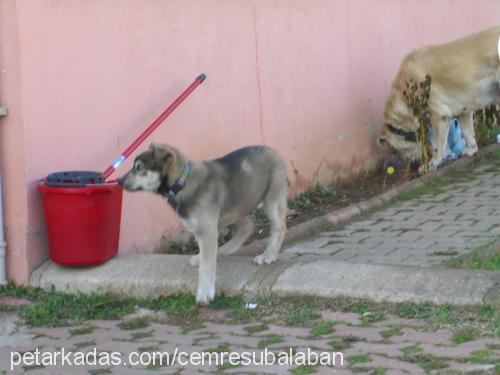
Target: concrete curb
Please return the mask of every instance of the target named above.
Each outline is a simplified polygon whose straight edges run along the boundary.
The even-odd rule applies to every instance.
[[[496,301],[496,297],[491,301],[491,295],[500,282],[500,273],[465,269],[430,268],[363,264],[352,264],[344,262],[324,260],[307,263],[277,262],[271,265],[259,266],[253,265],[249,257],[220,257],[217,267],[217,292],[229,295],[239,295],[244,294],[250,299],[260,296],[312,296],[332,298],[339,297],[365,298],[378,302],[430,302],[438,304],[469,305]],[[54,287],[57,291],[106,294],[107,293],[139,298],[152,297],[183,292],[196,292],[198,269],[189,265],[189,257],[178,255],[144,254],[145,255],[121,255],[100,266],[81,268],[70,268],[60,266],[48,261],[32,275],[31,284],[46,289]]]
[[[481,271],[466,269],[433,268],[364,264],[351,264],[343,262],[323,260],[305,264],[296,264],[286,270],[272,287],[272,292],[279,296],[316,296],[329,298],[343,296],[355,298],[364,298],[379,302],[383,301],[397,303],[412,301],[416,303],[429,302],[440,304],[467,305],[472,304],[481,304],[486,302],[485,298],[495,287],[500,278],[498,274],[494,272]]]
[[[340,225],[349,221],[362,214],[378,208],[385,204],[390,202],[402,194],[422,186],[432,180],[447,174],[451,168],[463,168],[471,165],[474,161],[479,159],[489,152],[496,149],[500,149],[500,145],[493,144],[480,149],[477,155],[473,157],[463,157],[435,171],[430,172],[415,179],[390,189],[385,192],[366,200],[328,213],[288,228],[284,241],[284,245],[288,245],[318,233],[328,227]],[[241,248],[236,255],[249,256],[254,256],[260,253],[266,248],[268,239],[264,238],[253,242]]]

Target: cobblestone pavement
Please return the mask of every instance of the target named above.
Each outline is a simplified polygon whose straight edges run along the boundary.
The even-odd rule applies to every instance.
[[[19,325],[18,330],[0,338],[0,366],[4,374],[124,374],[194,374],[199,373],[282,374],[286,373],[301,374],[348,374],[352,373],[369,374],[416,374],[455,369],[495,373],[495,363],[500,357],[500,342],[494,338],[477,336],[467,337],[463,343],[451,329],[432,330],[424,321],[376,314],[343,313],[323,309],[304,326],[292,326],[271,316],[264,317],[259,321],[246,324],[233,324],[225,320],[226,311],[207,311],[202,325],[182,326],[147,322],[136,329],[128,329],[119,321],[92,321],[83,327],[47,328],[30,328]],[[174,364],[169,366],[148,364],[155,352],[169,353],[171,360],[176,350],[189,353],[202,352],[220,352],[255,353],[257,363],[262,363],[261,355],[274,352],[275,358],[284,358],[283,352],[294,353],[297,362],[293,364],[272,364],[272,354],[268,354],[269,366],[254,365],[232,366],[227,363],[229,357],[225,357],[226,364],[199,366]],[[14,366],[14,371],[10,371],[11,351],[34,352],[37,347],[41,353],[56,352],[61,350],[88,353],[86,366]],[[324,361],[330,360],[330,365],[302,366],[299,352],[307,356],[308,351],[316,354]],[[112,357],[122,363],[94,365],[91,361]],[[2,317],[14,327],[16,316]],[[133,366],[142,352],[144,362]],[[137,353],[135,357],[129,357],[130,353]],[[77,361],[76,356],[69,359]]]
[[[480,373],[498,373],[500,369],[500,339],[484,334],[480,327],[441,325],[439,329],[424,320],[402,318],[388,314],[344,312],[322,309],[308,312],[308,321],[297,325],[270,313],[245,324],[237,323],[230,317],[231,311],[203,308],[201,312],[200,324],[182,325],[162,324],[160,319],[145,319],[139,327],[128,326],[121,321],[92,321],[81,327],[47,328],[31,328],[20,323],[17,313],[0,311],[0,374],[94,374],[191,374],[202,373],[279,374],[283,373],[304,374],[403,374],[471,372]],[[300,262],[325,258],[356,263],[373,263],[418,266],[430,266],[467,253],[500,237],[500,175],[497,168],[486,166],[477,169],[471,178],[439,188],[431,193],[393,204],[333,231],[323,233],[290,247],[284,251],[284,257]],[[145,353],[142,358],[147,361],[153,352],[170,353],[170,360],[176,350],[188,353],[203,352],[220,352],[255,353],[258,362],[267,349],[275,354],[292,351],[297,361],[300,353],[321,353],[341,352],[342,356],[330,357],[330,366],[300,367],[300,363],[263,366],[251,365],[237,366],[224,365],[186,366],[176,363],[170,366],[132,365],[129,353]],[[40,367],[18,365],[10,372],[11,352],[33,352],[37,348],[44,353],[62,350],[90,353],[87,360],[99,359],[118,351],[121,363],[65,367],[60,365]]]
[[[389,208],[375,212],[364,219],[355,221],[338,230],[323,233],[286,249],[284,257],[296,261],[307,261],[324,258],[355,263],[387,264],[417,266],[427,266],[440,263],[467,253],[482,245],[490,243],[500,237],[500,174],[497,168],[490,165],[476,169],[469,179],[448,185],[416,198],[393,204]]]

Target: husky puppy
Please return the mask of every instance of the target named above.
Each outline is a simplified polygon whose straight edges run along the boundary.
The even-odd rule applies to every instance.
[[[199,304],[207,304],[215,297],[215,290],[218,229],[234,224],[236,228],[233,238],[218,250],[223,255],[234,254],[254,232],[254,224],[250,215],[261,203],[271,223],[271,236],[266,250],[254,259],[255,264],[269,264],[277,259],[286,231],[286,225],[288,182],[285,163],[276,151],[266,146],[252,146],[239,149],[215,160],[207,161],[191,161],[174,147],[160,144],[151,144],[150,148],[136,157],[133,168],[118,181],[126,191],[144,190],[163,196],[179,217],[184,226],[194,235],[199,245],[200,253],[191,258],[191,265],[199,267],[199,281],[196,299]]]
[[[413,51],[405,57],[389,91],[384,113],[384,125],[378,140],[379,146],[387,142],[406,159],[416,161],[421,160],[421,153],[416,134],[419,125],[418,120],[404,95],[409,79],[420,83],[427,76],[431,77],[430,94],[428,100],[428,107],[435,147],[429,166],[434,170],[443,162],[451,116],[458,118],[462,126],[462,133],[466,143],[464,154],[469,155],[475,154],[478,148],[475,138],[473,123],[473,112],[493,104],[500,104],[500,58],[497,45],[500,35],[500,25],[478,33],[470,35],[446,44],[422,47]]]

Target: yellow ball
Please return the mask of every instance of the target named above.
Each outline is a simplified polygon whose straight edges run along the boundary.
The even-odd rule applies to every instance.
[[[392,166],[388,166],[386,171],[388,175],[390,175],[394,174],[395,170],[396,169]]]

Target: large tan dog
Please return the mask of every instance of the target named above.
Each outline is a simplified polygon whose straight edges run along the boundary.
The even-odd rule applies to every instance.
[[[462,126],[462,131],[466,144],[465,155],[473,155],[479,150],[475,139],[473,124],[473,112],[486,106],[500,103],[500,59],[497,51],[500,34],[500,25],[443,45],[428,46],[414,50],[405,57],[389,91],[384,113],[384,126],[378,139],[379,144],[388,143],[408,160],[421,160],[421,150],[416,141],[416,132],[419,126],[418,120],[406,101],[403,93],[409,80],[423,81],[428,74],[431,78],[430,95],[428,102],[435,147],[432,158],[429,164],[430,169],[436,169],[443,160],[451,116],[458,118]]]

